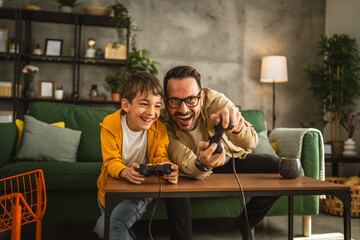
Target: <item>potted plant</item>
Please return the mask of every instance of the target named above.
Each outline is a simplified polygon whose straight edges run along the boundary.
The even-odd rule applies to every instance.
[[[63,86],[61,85],[59,86],[57,86],[55,90],[55,99],[60,100],[62,100],[64,95]]]
[[[360,87],[359,66],[360,60],[356,40],[345,34],[334,34],[332,37],[322,36],[317,45],[318,50],[318,54],[321,58],[321,64],[316,64],[312,62],[305,67],[305,76],[310,84],[310,88],[313,92],[313,98],[319,103],[318,112],[319,119],[323,128],[329,121],[330,125],[331,139],[332,143],[341,141],[341,125],[343,125],[343,117],[346,106],[353,105],[355,100],[360,96]]]
[[[36,55],[42,55],[43,53],[41,47],[40,49],[40,45],[41,44],[37,43],[34,50],[33,49],[33,54]]]
[[[111,73],[106,76],[104,86],[107,91],[111,93],[112,102],[113,101],[120,101],[120,99],[119,90],[123,82],[124,77],[124,73],[120,72],[117,73],[113,75]]]
[[[25,96],[28,97],[35,97],[34,81],[35,75],[39,70],[39,67],[32,65],[26,65],[22,70],[22,71],[25,75]]]
[[[114,11],[114,15],[112,19],[113,23],[114,21],[116,31],[117,31],[119,39],[119,43],[125,45],[126,43],[126,37],[124,33],[125,27],[128,27],[129,25],[131,26],[130,19],[127,8],[122,4],[117,1],[114,4],[110,6]],[[131,27],[130,26],[130,30],[132,31]]]
[[[158,73],[158,68],[155,66],[161,64],[146,57],[147,53],[147,50],[143,49],[137,49],[136,46],[132,46],[132,50],[129,53],[129,63],[128,67],[130,73],[133,73],[139,70],[140,71],[146,71],[156,76]]]
[[[148,52],[146,49],[138,49],[137,46],[136,37],[138,32],[141,32],[141,29],[133,24],[132,17],[128,14],[128,10],[120,3],[116,1],[114,5],[110,6],[113,8],[114,12],[113,22],[115,23],[115,27],[117,31],[120,43],[125,44],[124,26],[129,26],[131,34],[131,51],[129,51],[128,68],[129,72],[133,73],[139,70],[148,72],[154,75],[158,75],[158,70],[156,66],[160,64],[159,62],[153,61],[146,56]],[[116,43],[112,45],[116,46]]]
[[[62,12],[68,12],[68,13],[72,12],[72,8],[74,8],[74,7],[79,5],[83,3],[77,3],[77,0],[54,0],[60,4],[60,8]]]

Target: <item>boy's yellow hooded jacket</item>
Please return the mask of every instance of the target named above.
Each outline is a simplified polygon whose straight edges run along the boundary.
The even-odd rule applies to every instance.
[[[121,114],[125,113],[121,109],[105,117],[102,123],[100,123],[101,129],[101,143],[103,163],[102,170],[97,182],[98,190],[98,196],[101,204],[105,207],[105,183],[108,176],[113,178],[122,179],[120,176],[121,171],[126,167],[122,160],[122,144],[123,138],[121,120]],[[170,162],[167,151],[169,143],[166,126],[157,119],[151,126],[147,133],[148,138],[147,155],[148,163],[155,165],[162,162]]]

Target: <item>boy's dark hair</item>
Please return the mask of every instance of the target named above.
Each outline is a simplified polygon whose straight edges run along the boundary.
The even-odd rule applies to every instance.
[[[189,66],[180,66],[182,65],[174,67],[167,72],[164,78],[164,93],[166,98],[167,96],[167,84],[169,80],[169,79],[173,78],[175,79],[179,79],[179,80],[187,77],[191,77],[195,78],[199,88],[201,91],[201,76],[199,72],[196,69]]]
[[[136,96],[139,91],[141,95],[143,92],[150,93],[151,93],[155,95],[160,95],[162,98],[164,94],[162,87],[158,78],[151,74],[147,72],[143,71],[138,71],[132,74],[126,74],[125,78],[120,90],[120,94],[121,98],[125,98],[131,103],[133,102],[132,101]]]

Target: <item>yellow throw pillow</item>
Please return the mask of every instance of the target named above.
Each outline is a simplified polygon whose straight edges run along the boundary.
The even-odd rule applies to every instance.
[[[17,150],[19,146],[22,138],[22,136],[24,125],[24,121],[19,119],[16,119],[15,123],[18,131],[18,135],[16,148]],[[65,126],[65,122],[57,122],[50,124],[53,125],[58,126],[64,128]]]
[[[278,142],[272,142],[270,143],[275,151],[276,152],[277,152],[278,144]]]

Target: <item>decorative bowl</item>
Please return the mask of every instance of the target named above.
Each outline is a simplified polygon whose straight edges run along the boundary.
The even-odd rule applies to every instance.
[[[83,9],[86,14],[102,16],[109,16],[111,13],[111,9],[103,7],[97,6],[88,6]]]
[[[36,5],[26,5],[22,8],[29,10],[42,10],[42,8]]]
[[[300,159],[296,158],[286,157],[281,157],[280,162],[279,168],[280,174],[283,177],[289,179],[294,179],[300,176],[302,172],[302,168],[301,164]]]

